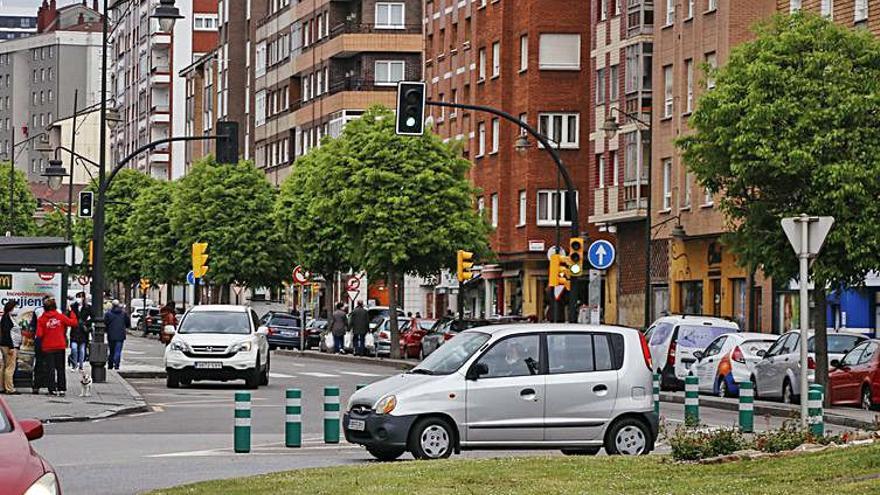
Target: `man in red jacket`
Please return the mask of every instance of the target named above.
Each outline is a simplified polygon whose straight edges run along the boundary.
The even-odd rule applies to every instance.
[[[71,312],[69,318],[57,310],[57,304],[54,298],[48,298],[44,304],[44,312],[37,320],[37,337],[40,341],[45,363],[43,368],[48,375],[48,379],[44,381],[48,384],[49,394],[64,396],[66,391],[65,353],[67,348],[66,331],[67,327],[75,327],[78,323],[75,314]]]

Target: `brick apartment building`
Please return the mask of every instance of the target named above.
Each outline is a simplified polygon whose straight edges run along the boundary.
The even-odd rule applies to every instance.
[[[477,0],[473,1],[435,0],[425,2],[425,73],[430,99],[488,105],[499,108],[532,124],[559,146],[561,157],[573,177],[579,196],[577,200],[580,226],[585,230],[589,200],[589,157],[588,122],[592,115],[590,92],[590,2],[577,2],[580,8],[572,8],[572,2],[560,0],[524,1]],[[557,197],[558,179],[552,159],[532,139],[528,150],[517,152],[514,145],[521,132],[517,126],[482,113],[445,111],[438,108],[431,109],[436,131],[445,139],[461,141],[465,155],[473,164],[470,176],[481,192],[476,202],[495,228],[490,243],[498,258],[495,264],[484,264],[480,278],[465,288],[468,311],[478,315],[509,314],[544,317],[548,271],[547,250],[558,242],[567,248],[571,213],[566,206],[554,208],[555,199],[565,200],[565,192]],[[562,210],[558,237],[556,213]]]
[[[394,108],[397,82],[401,80],[422,80],[422,44],[421,3],[416,0],[381,1],[363,0],[336,2],[325,0],[308,0],[297,2],[279,0],[270,5],[268,14],[258,22],[253,73],[254,81],[254,159],[257,166],[264,169],[273,183],[278,184],[289,174],[294,160],[320,144],[322,137],[339,135],[345,123],[359,116],[371,105],[380,104]]]
[[[688,132],[687,120],[701,93],[711,89],[714,83],[705,73],[703,66],[718,66],[726,61],[732,48],[752,37],[754,24],[773,15],[778,0],[663,0],[656,3],[654,42],[653,78],[656,96],[653,115],[652,176],[653,224],[668,221],[658,229],[657,238],[667,246],[669,307],[671,313],[703,314],[730,317],[744,324],[747,313],[746,271],[736,264],[736,259],[720,241],[725,223],[722,213],[714,206],[715,198],[702,189],[688,172],[674,143],[676,138]],[[756,330],[770,331],[772,318],[772,284],[758,273],[754,285]],[[685,234],[672,237],[674,227],[680,224]]]
[[[645,272],[645,255],[644,232],[647,217],[648,161],[651,140],[648,126],[637,121],[650,122],[652,111],[652,70],[653,36],[655,25],[653,0],[598,0],[592,14],[593,38],[591,55],[595,114],[590,120],[591,178],[592,198],[589,221],[612,236],[618,250],[619,261],[605,275],[603,297],[603,315],[606,322],[640,327],[644,323]],[[669,308],[664,287],[666,275],[663,263],[654,263],[655,282],[660,282],[653,303],[654,316]],[[615,118],[621,129],[609,139],[600,129],[607,118]],[[662,243],[657,246],[655,258],[661,260],[664,252]]]

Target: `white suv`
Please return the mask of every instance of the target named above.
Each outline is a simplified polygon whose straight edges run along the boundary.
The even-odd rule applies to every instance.
[[[684,389],[684,378],[690,373],[690,369],[697,361],[696,353],[702,351],[720,335],[740,332],[739,326],[734,322],[716,317],[682,315],[660,317],[653,323],[646,333],[653,364],[657,373],[661,375],[661,389],[666,390]]]
[[[260,326],[256,313],[250,307],[231,305],[200,305],[192,308],[184,315],[170,344],[166,347],[164,359],[168,388],[176,388],[181,384],[188,385],[195,380],[226,380],[244,379],[248,388],[256,388],[260,385],[267,385],[270,365],[267,338],[268,328]]]
[[[642,455],[652,450],[658,431],[658,419],[653,410],[650,355],[641,331],[621,327],[565,324],[518,324],[476,328],[464,331],[440,347],[411,371],[376,382],[355,393],[350,399],[342,422],[347,441],[365,446],[371,454],[381,460],[393,460],[408,450],[417,459],[439,459],[464,449],[560,449],[567,454],[596,454],[603,446],[608,454]]]

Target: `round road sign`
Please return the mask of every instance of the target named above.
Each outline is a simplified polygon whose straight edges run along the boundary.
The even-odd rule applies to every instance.
[[[311,277],[310,273],[305,270],[301,265],[297,265],[294,269],[292,274],[292,278],[294,283],[300,285],[304,285],[308,283]]]

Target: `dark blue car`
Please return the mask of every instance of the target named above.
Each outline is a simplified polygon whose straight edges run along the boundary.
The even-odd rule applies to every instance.
[[[277,312],[268,312],[261,320],[261,326],[268,326],[268,334],[267,338],[270,349],[283,348],[296,349],[300,349],[302,327],[300,323],[300,318],[289,313]]]

